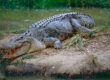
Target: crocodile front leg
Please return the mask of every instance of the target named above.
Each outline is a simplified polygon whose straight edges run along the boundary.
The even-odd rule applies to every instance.
[[[44,38],[44,42],[47,47],[50,46],[54,47],[54,48],[58,49],[62,48],[62,45],[60,40],[56,38],[52,37],[48,37],[50,38]]]
[[[78,21],[79,20],[73,19],[71,19],[71,23],[73,27],[73,29],[74,29],[81,32],[86,33],[87,32],[91,32],[92,30],[82,26],[80,24]]]

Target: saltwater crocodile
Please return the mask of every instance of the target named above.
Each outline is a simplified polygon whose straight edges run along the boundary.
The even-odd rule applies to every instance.
[[[3,58],[10,59],[15,58],[24,54],[25,54],[40,50],[47,48],[45,47],[54,46],[52,47],[59,49],[57,48],[62,48],[61,41],[67,39],[67,38],[72,36],[74,33],[74,32],[78,31],[83,32],[89,32],[93,30],[89,29],[90,28],[95,26],[95,24],[94,20],[91,16],[81,13],[73,12],[69,12],[71,13],[64,13],[55,15],[48,18],[46,18],[42,20],[38,21],[30,26],[29,29],[24,32],[10,41],[8,44],[2,45],[1,44],[0,51],[0,57]]]

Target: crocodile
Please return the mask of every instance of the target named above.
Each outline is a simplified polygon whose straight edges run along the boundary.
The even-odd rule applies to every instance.
[[[42,50],[48,47],[53,47],[57,49],[63,48],[62,47],[61,41],[62,41],[70,37],[72,37],[75,32],[81,32],[85,33],[90,32],[93,30],[89,28],[91,28],[95,26],[95,22],[93,18],[90,16],[86,14],[75,12],[69,12],[71,13],[67,13],[57,14],[55,15],[41,20],[36,22],[30,26],[29,27],[27,30],[20,34],[16,37],[10,40],[11,41],[7,44],[1,45],[0,48],[0,58],[5,59],[14,59],[25,54],[30,53],[37,51]]]

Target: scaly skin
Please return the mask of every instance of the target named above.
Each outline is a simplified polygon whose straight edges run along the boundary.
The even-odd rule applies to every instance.
[[[30,26],[28,30],[27,30],[23,33],[18,36],[10,41],[9,43],[0,47],[0,54],[1,58],[8,59],[10,59],[15,58],[24,54],[29,53],[40,50],[44,49],[49,46],[53,46],[55,48],[62,48],[61,41],[67,39],[67,38],[72,36],[74,33],[74,32],[78,31],[86,33],[84,32],[89,32],[92,30],[87,28],[90,28],[95,26],[95,22],[94,22],[93,18],[88,15],[80,13],[74,12],[70,12],[72,13],[68,13],[58,14],[48,18],[38,21]]]

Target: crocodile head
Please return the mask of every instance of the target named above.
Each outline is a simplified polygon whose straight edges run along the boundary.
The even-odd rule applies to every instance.
[[[32,37],[24,37],[26,38],[21,37],[17,38],[19,37],[16,38],[8,43],[9,44],[0,45],[0,60],[3,59],[10,59],[8,60],[12,59],[11,60],[23,55],[29,53],[40,50],[45,49],[45,45],[38,40]]]

